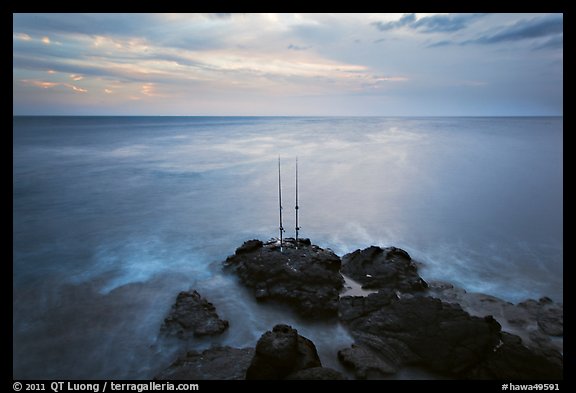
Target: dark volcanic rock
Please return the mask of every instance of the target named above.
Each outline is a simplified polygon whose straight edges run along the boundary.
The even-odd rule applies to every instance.
[[[347,367],[354,370],[356,379],[381,378],[388,374],[392,374],[398,371],[395,364],[390,364],[385,361],[374,351],[364,346],[354,344],[349,348],[338,351],[338,359]]]
[[[228,321],[220,319],[216,312],[215,307],[194,290],[190,292],[180,292],[177,297],[175,304],[173,305],[169,314],[165,319],[161,329],[162,332],[184,339],[194,336],[216,335],[222,333],[229,325]]]
[[[502,325],[502,331],[516,335],[520,337],[523,345],[535,353],[548,358],[551,362],[556,363],[562,358],[563,344],[563,304],[555,302],[548,298],[542,298],[538,301],[531,299],[515,304],[506,301],[486,294],[478,293],[468,293],[462,288],[458,288],[452,284],[441,282],[431,282],[428,293],[433,296],[450,303],[457,303],[466,311],[472,315],[480,316],[491,315]]]
[[[309,239],[300,239],[298,249],[296,249],[294,239],[287,238],[281,253],[276,242],[263,243],[257,240],[246,241],[234,254],[226,259],[225,266],[235,272],[240,278],[243,284],[254,289],[254,294],[258,300],[277,300],[285,302],[291,305],[302,315],[308,317],[320,317],[330,315],[336,316],[338,305],[339,292],[343,288],[344,280],[339,271],[341,264],[340,258],[332,252],[310,244]]]
[[[544,333],[551,336],[563,336],[563,304],[554,303],[551,299],[545,297],[538,300],[527,300],[518,304],[518,306],[523,308],[532,314],[536,316],[538,326],[542,331]]]
[[[322,366],[314,344],[308,339],[298,334],[297,330],[290,326],[280,324],[275,326],[272,331],[268,331],[262,335],[257,344],[254,357],[246,373],[246,379],[283,379],[299,371]]]
[[[394,247],[381,248],[376,246],[372,246],[363,250],[357,250],[342,257],[342,273],[359,282],[364,288],[379,289],[388,289],[408,293],[423,291],[427,288],[427,283],[418,275],[416,266],[407,252],[401,249]]]
[[[344,380],[346,379],[343,374],[338,371],[334,370],[330,368],[320,367],[315,367],[313,368],[305,369],[289,375],[286,379],[289,380]]]
[[[356,298],[345,297],[341,299],[340,308],[341,319],[348,327],[358,343],[375,351],[384,363],[392,370],[407,364],[422,364],[434,371],[458,374],[478,363],[491,353],[500,341],[500,325],[491,317],[472,317],[458,306],[450,304],[428,297],[417,297],[398,299],[392,292],[380,292],[364,298]],[[370,369],[369,364],[361,367]]]
[[[246,348],[240,349],[228,347],[215,347],[202,352],[190,351],[184,357],[180,358],[154,378],[158,380],[243,380],[255,352],[253,348]]]
[[[235,253],[238,255],[251,252],[257,250],[263,246],[263,242],[259,240],[255,239],[247,241],[245,243],[244,241],[243,245],[238,248],[237,249]]]
[[[461,378],[484,379],[562,379],[562,356],[556,351],[544,351],[530,349],[523,345],[520,337],[501,332],[501,325],[490,315],[482,317],[472,316],[455,303],[447,303],[431,297],[412,297],[399,299],[392,291],[382,291],[365,297],[342,297],[340,304],[340,319],[349,328],[359,347],[339,352],[339,358],[344,364],[353,368],[360,379],[371,370],[392,371],[408,364],[419,364],[433,371]]]
[[[522,340],[517,336],[503,332],[502,337],[502,343],[496,350],[480,363],[466,373],[466,377],[472,379],[489,379],[512,380],[520,380],[533,379],[538,380],[563,379],[563,373],[562,358],[557,358],[552,360],[533,351],[522,345]]]

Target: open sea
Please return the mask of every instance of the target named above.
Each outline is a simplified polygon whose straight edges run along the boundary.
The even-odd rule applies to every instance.
[[[420,275],[426,280],[446,280],[473,292],[483,292],[514,302],[545,296],[563,302],[563,117],[362,118],[231,117],[13,117],[13,379],[150,379],[187,349],[205,349],[213,345],[254,346],[260,335],[278,323],[288,323],[316,343],[323,365],[341,370],[335,352],[353,341],[338,323],[303,321],[284,307],[257,303],[250,292],[222,270],[222,261],[247,239],[278,237],[278,156],[282,158],[283,210],[286,236],[294,236],[295,160],[298,156],[300,235],[340,255],[373,245],[401,247],[422,264]],[[159,328],[180,290],[196,289],[215,305],[220,316],[230,321],[230,328],[221,336],[184,343],[159,337]]]

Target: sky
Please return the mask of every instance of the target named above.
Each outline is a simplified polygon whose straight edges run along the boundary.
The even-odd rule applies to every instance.
[[[267,116],[563,116],[563,14],[405,14],[13,14],[13,115],[150,115]]]

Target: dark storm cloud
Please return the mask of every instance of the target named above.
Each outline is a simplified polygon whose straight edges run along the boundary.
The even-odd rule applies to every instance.
[[[559,49],[563,48],[563,14],[555,14],[529,19],[524,19],[499,29],[498,33],[483,33],[478,35],[474,38],[462,41],[452,40],[443,40],[426,45],[430,48],[454,45],[482,44],[488,45],[529,40],[535,40],[536,44],[532,49]]]
[[[467,41],[464,43],[472,43],[489,44],[530,39],[541,38],[561,34],[563,33],[563,14],[556,14],[547,16],[535,18],[527,20],[522,20],[508,27],[493,35],[485,35],[474,40]]]
[[[427,33],[442,32],[452,32],[464,29],[469,26],[470,23],[484,16],[486,14],[453,14],[449,15],[438,15],[421,18],[409,26]]]
[[[404,14],[398,21],[386,22],[376,22],[372,24],[382,31],[386,31],[403,27],[406,27],[426,33],[447,32],[452,32],[464,29],[473,21],[485,15],[486,14],[460,14],[438,15],[423,17],[417,20],[415,14]]]
[[[409,25],[416,21],[416,17],[413,13],[411,14],[406,14],[401,17],[398,21],[384,22],[375,22],[371,24],[373,25],[381,31],[386,31],[390,30],[395,29]]]

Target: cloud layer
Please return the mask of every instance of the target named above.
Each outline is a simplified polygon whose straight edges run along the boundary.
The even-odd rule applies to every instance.
[[[526,19],[522,19],[512,25],[504,27],[498,32],[494,34],[487,34],[469,42],[475,43],[488,44],[525,40],[537,39],[550,36],[561,37],[563,33],[563,15],[549,15],[549,16]]]
[[[559,114],[562,106],[562,15],[486,14],[190,14],[15,14],[13,27],[13,67],[14,113],[95,114],[229,114],[306,115],[310,114],[393,115],[492,113],[490,97],[500,97],[501,111],[529,113],[535,110]],[[540,83],[528,90],[524,82],[539,77]],[[503,101],[500,90],[508,88],[507,98]],[[509,93],[516,85],[519,97]],[[511,71],[521,63],[523,72]],[[529,57],[535,51],[542,55]]]
[[[374,22],[373,25],[377,27],[380,31],[386,31],[406,27],[426,33],[432,33],[439,32],[444,33],[449,32],[453,32],[464,29],[475,20],[485,15],[482,14],[465,14],[439,15],[427,16],[417,19],[416,14],[404,14],[399,20],[386,22]]]

